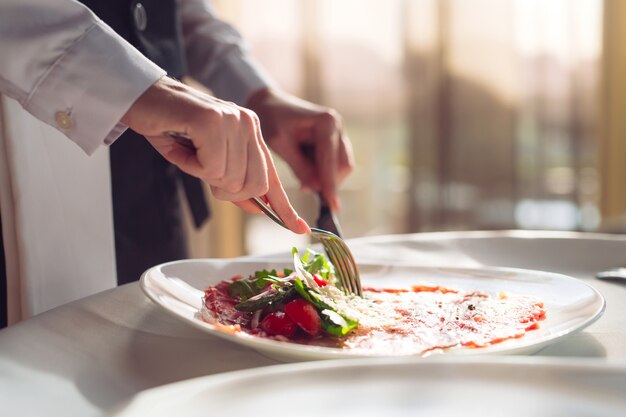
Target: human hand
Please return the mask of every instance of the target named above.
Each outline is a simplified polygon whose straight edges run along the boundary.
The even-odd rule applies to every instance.
[[[334,212],[341,208],[337,192],[338,186],[352,170],[354,165],[351,143],[343,130],[340,117],[334,110],[305,101],[280,91],[265,89],[254,94],[246,104],[259,116],[263,132],[269,146],[288,163],[304,189],[310,189],[322,193]],[[314,155],[308,155],[307,148],[313,148]]]
[[[252,197],[265,196],[274,210],[291,230],[297,233],[308,233],[310,227],[300,218],[291,205],[281,184],[271,156],[262,136],[258,118],[252,111],[208,95],[164,76],[138,98],[121,120],[125,124],[148,140],[162,156],[185,172],[201,179],[209,185],[214,196],[219,199],[233,202],[248,211],[258,212],[257,208],[247,200]],[[162,133],[167,131],[182,132],[192,138],[194,150],[184,146]]]

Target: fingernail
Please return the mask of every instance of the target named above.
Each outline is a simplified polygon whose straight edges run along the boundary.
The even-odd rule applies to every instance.
[[[301,218],[298,218],[298,225],[301,226],[299,227],[305,231],[302,233],[307,233],[307,234],[311,233],[310,227],[309,226],[306,221]]]
[[[336,212],[341,210],[341,203],[338,197],[337,196],[333,196],[331,201],[331,207],[332,211]]]

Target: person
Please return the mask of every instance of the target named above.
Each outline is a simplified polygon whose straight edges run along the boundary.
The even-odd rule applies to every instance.
[[[151,166],[153,155],[147,157],[148,165],[136,163],[144,157],[136,144],[149,144],[161,157],[183,172],[204,181],[216,198],[233,202],[248,211],[257,211],[246,199],[263,194],[293,232],[306,233],[309,227],[296,213],[284,192],[265,141],[289,164],[305,188],[321,191],[334,209],[338,209],[337,187],[352,168],[352,152],[335,111],[298,99],[279,90],[246,53],[240,36],[232,27],[217,19],[211,6],[200,0],[136,1],[84,2],[96,12],[72,0],[2,0],[0,17],[0,56],[12,58],[0,60],[0,91],[19,101],[26,111],[61,131],[90,155],[102,144],[111,145],[112,183],[126,185],[124,197],[131,199],[143,177],[152,179],[151,192],[161,193],[164,204],[174,201],[177,179],[168,174],[172,165],[160,165],[155,171]],[[139,208],[127,207],[119,212],[131,217],[130,229],[150,210],[154,215],[151,226],[142,230],[159,230],[159,204]],[[167,76],[163,66],[177,77],[188,73],[207,85],[216,95],[199,91]],[[116,236],[116,258],[138,257],[133,247],[150,246],[151,238],[136,236],[129,250],[122,250]],[[183,132],[191,137],[196,151],[192,152],[162,134],[166,131]],[[120,147],[127,170],[116,176],[113,150]],[[160,239],[166,243],[171,230],[180,230],[177,210],[167,214],[173,225]],[[171,253],[160,253],[157,258],[142,259],[143,267],[173,258]],[[303,144],[315,144],[315,154],[312,162],[301,150]],[[127,127],[147,140],[124,136]],[[118,234],[118,211],[113,210]],[[96,15],[110,21],[115,31]],[[123,273],[136,280],[138,273]],[[127,42],[124,37],[136,45],[139,51]]]

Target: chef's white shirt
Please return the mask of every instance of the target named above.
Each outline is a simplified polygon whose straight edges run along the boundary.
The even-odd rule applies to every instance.
[[[127,128],[119,121],[135,100],[166,72],[146,58],[83,5],[73,0],[0,0],[0,93],[4,94],[0,116],[0,200],[6,258],[9,299],[9,324],[30,316],[116,285],[108,151],[104,149],[87,158],[102,145],[114,142]],[[179,0],[183,38],[189,74],[212,90],[218,97],[241,104],[255,91],[270,86],[272,82],[248,55],[239,33],[229,25],[216,18],[212,7],[202,0]],[[57,137],[67,137],[81,148],[82,152],[69,142]]]

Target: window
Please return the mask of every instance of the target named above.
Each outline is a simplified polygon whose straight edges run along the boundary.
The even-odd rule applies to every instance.
[[[439,230],[528,228],[533,229],[595,230],[600,224],[600,180],[598,170],[598,114],[603,2],[599,0],[472,0],[227,0],[215,2],[223,16],[242,31],[256,57],[288,92],[335,108],[342,114],[354,147],[358,166],[341,190],[344,209],[339,215],[346,237],[391,233]],[[246,253],[283,252],[289,243],[303,245],[297,238],[281,231],[266,218],[246,217]],[[315,199],[302,195],[287,166],[280,164],[281,177],[296,208],[308,221],[316,218]]]

